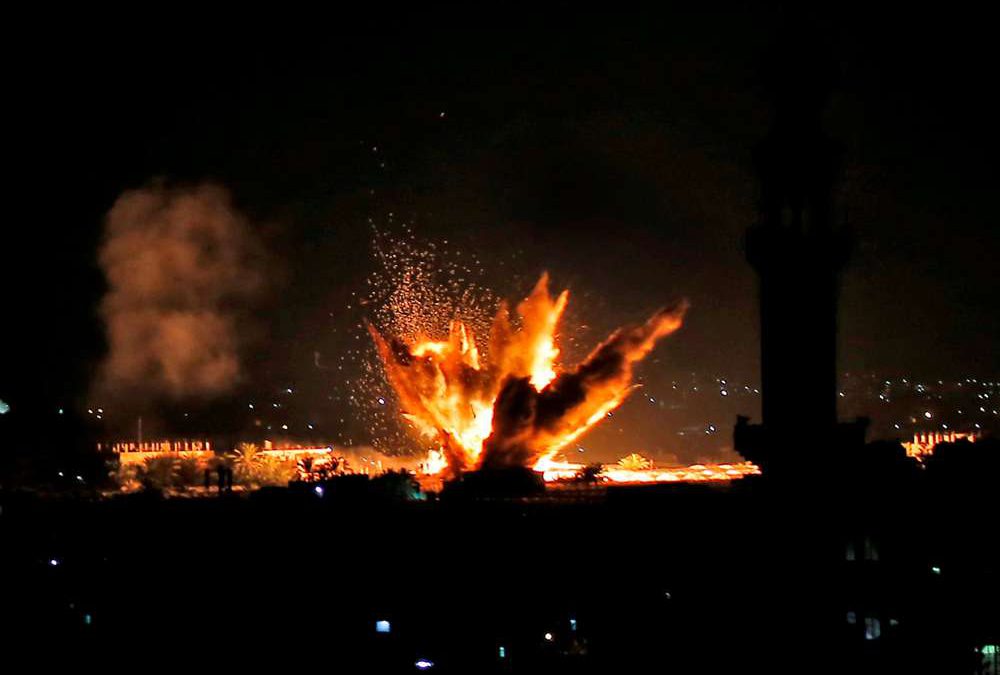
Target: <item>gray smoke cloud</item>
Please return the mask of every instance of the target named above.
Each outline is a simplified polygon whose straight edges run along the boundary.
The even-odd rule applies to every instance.
[[[215,397],[231,389],[241,377],[240,353],[246,342],[250,309],[263,290],[262,248],[247,219],[234,208],[228,191],[218,186],[207,184],[186,188],[170,188],[158,184],[141,189],[128,191],[119,196],[105,219],[105,238],[98,259],[109,285],[100,308],[110,348],[99,375],[98,389],[103,395],[177,399]]]

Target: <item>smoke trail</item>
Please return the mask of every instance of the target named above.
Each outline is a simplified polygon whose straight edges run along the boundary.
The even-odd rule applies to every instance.
[[[227,392],[241,376],[240,351],[243,346],[249,307],[262,291],[261,248],[246,219],[234,209],[226,189],[207,184],[185,189],[171,189],[159,184],[120,195],[105,219],[105,238],[98,257],[109,287],[100,307],[110,349],[100,371],[97,390],[105,396],[179,399],[191,397],[208,398]]]
[[[686,300],[656,312],[645,324],[618,329],[601,344],[576,368],[559,374],[542,390],[535,389],[528,377],[509,377],[503,382],[494,407],[493,431],[483,445],[482,467],[487,469],[517,466],[530,466],[542,456],[567,445],[599,421],[610,411],[618,407],[633,389],[632,380],[633,364],[642,359],[652,350],[657,341],[680,328],[688,306]]]

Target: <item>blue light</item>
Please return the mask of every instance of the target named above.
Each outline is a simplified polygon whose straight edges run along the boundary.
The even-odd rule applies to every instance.
[[[390,633],[391,629],[390,622],[386,620],[377,620],[375,624],[375,629],[377,633]]]
[[[505,646],[500,645],[498,651],[498,655],[500,659],[502,659],[506,658],[506,651]]]
[[[433,662],[426,659],[420,659],[415,662],[416,668],[420,670],[426,670],[431,668],[435,665]]]
[[[317,486],[314,488],[314,492],[317,496],[322,497],[324,496],[324,488],[321,486]]]
[[[577,629],[577,620],[574,618],[570,618],[569,621],[570,627],[572,631],[576,631]]]

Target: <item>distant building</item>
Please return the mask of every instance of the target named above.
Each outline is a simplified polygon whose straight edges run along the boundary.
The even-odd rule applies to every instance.
[[[906,451],[907,456],[920,460],[933,454],[935,446],[940,443],[954,443],[959,440],[967,440],[971,442],[978,440],[979,435],[975,433],[964,433],[952,431],[948,432],[936,432],[915,433],[912,441],[901,443]]]

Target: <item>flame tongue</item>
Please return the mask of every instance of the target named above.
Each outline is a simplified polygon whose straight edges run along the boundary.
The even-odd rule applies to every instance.
[[[560,372],[557,362],[556,330],[569,298],[566,290],[553,299],[549,292],[547,275],[542,276],[529,296],[517,306],[520,327],[513,327],[506,306],[501,306],[493,322],[486,359],[480,356],[473,333],[460,321],[452,322],[447,341],[417,340],[410,344],[384,338],[372,325],[368,326],[405,416],[421,434],[437,443],[452,475],[468,469],[536,465],[547,460],[622,403],[632,389],[632,365],[650,352],[657,340],[679,329],[687,306],[684,302],[656,313],[646,324],[617,330],[574,369]]]

